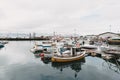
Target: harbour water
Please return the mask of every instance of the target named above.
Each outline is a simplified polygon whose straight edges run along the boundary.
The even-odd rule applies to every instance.
[[[43,62],[40,57],[36,57],[30,50],[33,46],[34,45],[34,41],[10,41],[9,43],[5,45],[6,46],[1,49],[0,50],[0,80],[120,80],[120,66],[114,62],[107,61],[101,58],[97,57],[88,56],[81,60],[76,62],[66,63],[63,64],[53,63],[49,61],[45,61]]]

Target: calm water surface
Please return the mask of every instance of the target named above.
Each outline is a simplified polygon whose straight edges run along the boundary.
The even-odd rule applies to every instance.
[[[30,52],[30,49],[33,47],[34,43],[35,42],[25,41],[12,41],[7,44],[6,44],[4,48],[0,49],[0,80],[120,80],[120,66],[118,66],[115,64],[111,62],[109,62],[97,57],[90,57],[92,56],[84,57],[86,58],[79,61],[70,63],[63,64],[59,64],[45,61],[43,62],[40,57],[36,57],[33,53]]]

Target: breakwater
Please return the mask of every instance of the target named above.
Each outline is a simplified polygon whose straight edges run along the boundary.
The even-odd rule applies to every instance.
[[[15,41],[21,41],[34,40],[50,40],[50,38],[0,38],[0,40],[4,40]]]

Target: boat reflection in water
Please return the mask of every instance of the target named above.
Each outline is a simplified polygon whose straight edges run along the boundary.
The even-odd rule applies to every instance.
[[[76,78],[78,73],[81,71],[79,70],[82,70],[81,66],[85,63],[85,58],[82,59],[77,61],[69,62],[64,63],[63,61],[63,63],[55,62],[51,62],[51,59],[46,58],[42,58],[40,59],[44,62],[42,63],[49,64],[50,63],[52,67],[56,69],[61,71],[62,72],[63,72],[65,68],[70,68],[70,69],[75,71],[74,77]]]
[[[74,77],[76,78],[79,71],[80,73],[81,68],[82,70],[81,65],[83,65],[85,62],[85,58],[82,59],[77,61],[64,63],[63,61],[63,63],[59,63],[53,62],[51,64],[52,67],[61,71],[61,72],[64,71],[65,68],[70,68],[70,69],[75,71],[75,73]]]
[[[111,70],[119,74],[120,74],[120,62],[115,59],[111,59],[109,60],[105,60],[105,63],[104,61],[102,65],[105,67],[106,67]]]
[[[42,60],[44,64],[52,63],[51,62],[51,58],[41,57],[41,62]]]
[[[117,61],[119,60],[115,57],[108,59],[109,58],[105,58],[101,56],[94,56],[102,59],[105,61],[102,63],[102,66],[115,72],[119,74],[120,74],[120,61]]]

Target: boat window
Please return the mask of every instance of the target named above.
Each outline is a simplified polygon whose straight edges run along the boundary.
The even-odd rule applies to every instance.
[[[111,39],[114,40],[120,40],[120,39]]]
[[[66,48],[66,50],[70,50],[72,48]]]
[[[44,51],[47,51],[47,48],[45,48]]]
[[[76,52],[80,52],[81,50],[81,48],[76,48]]]

